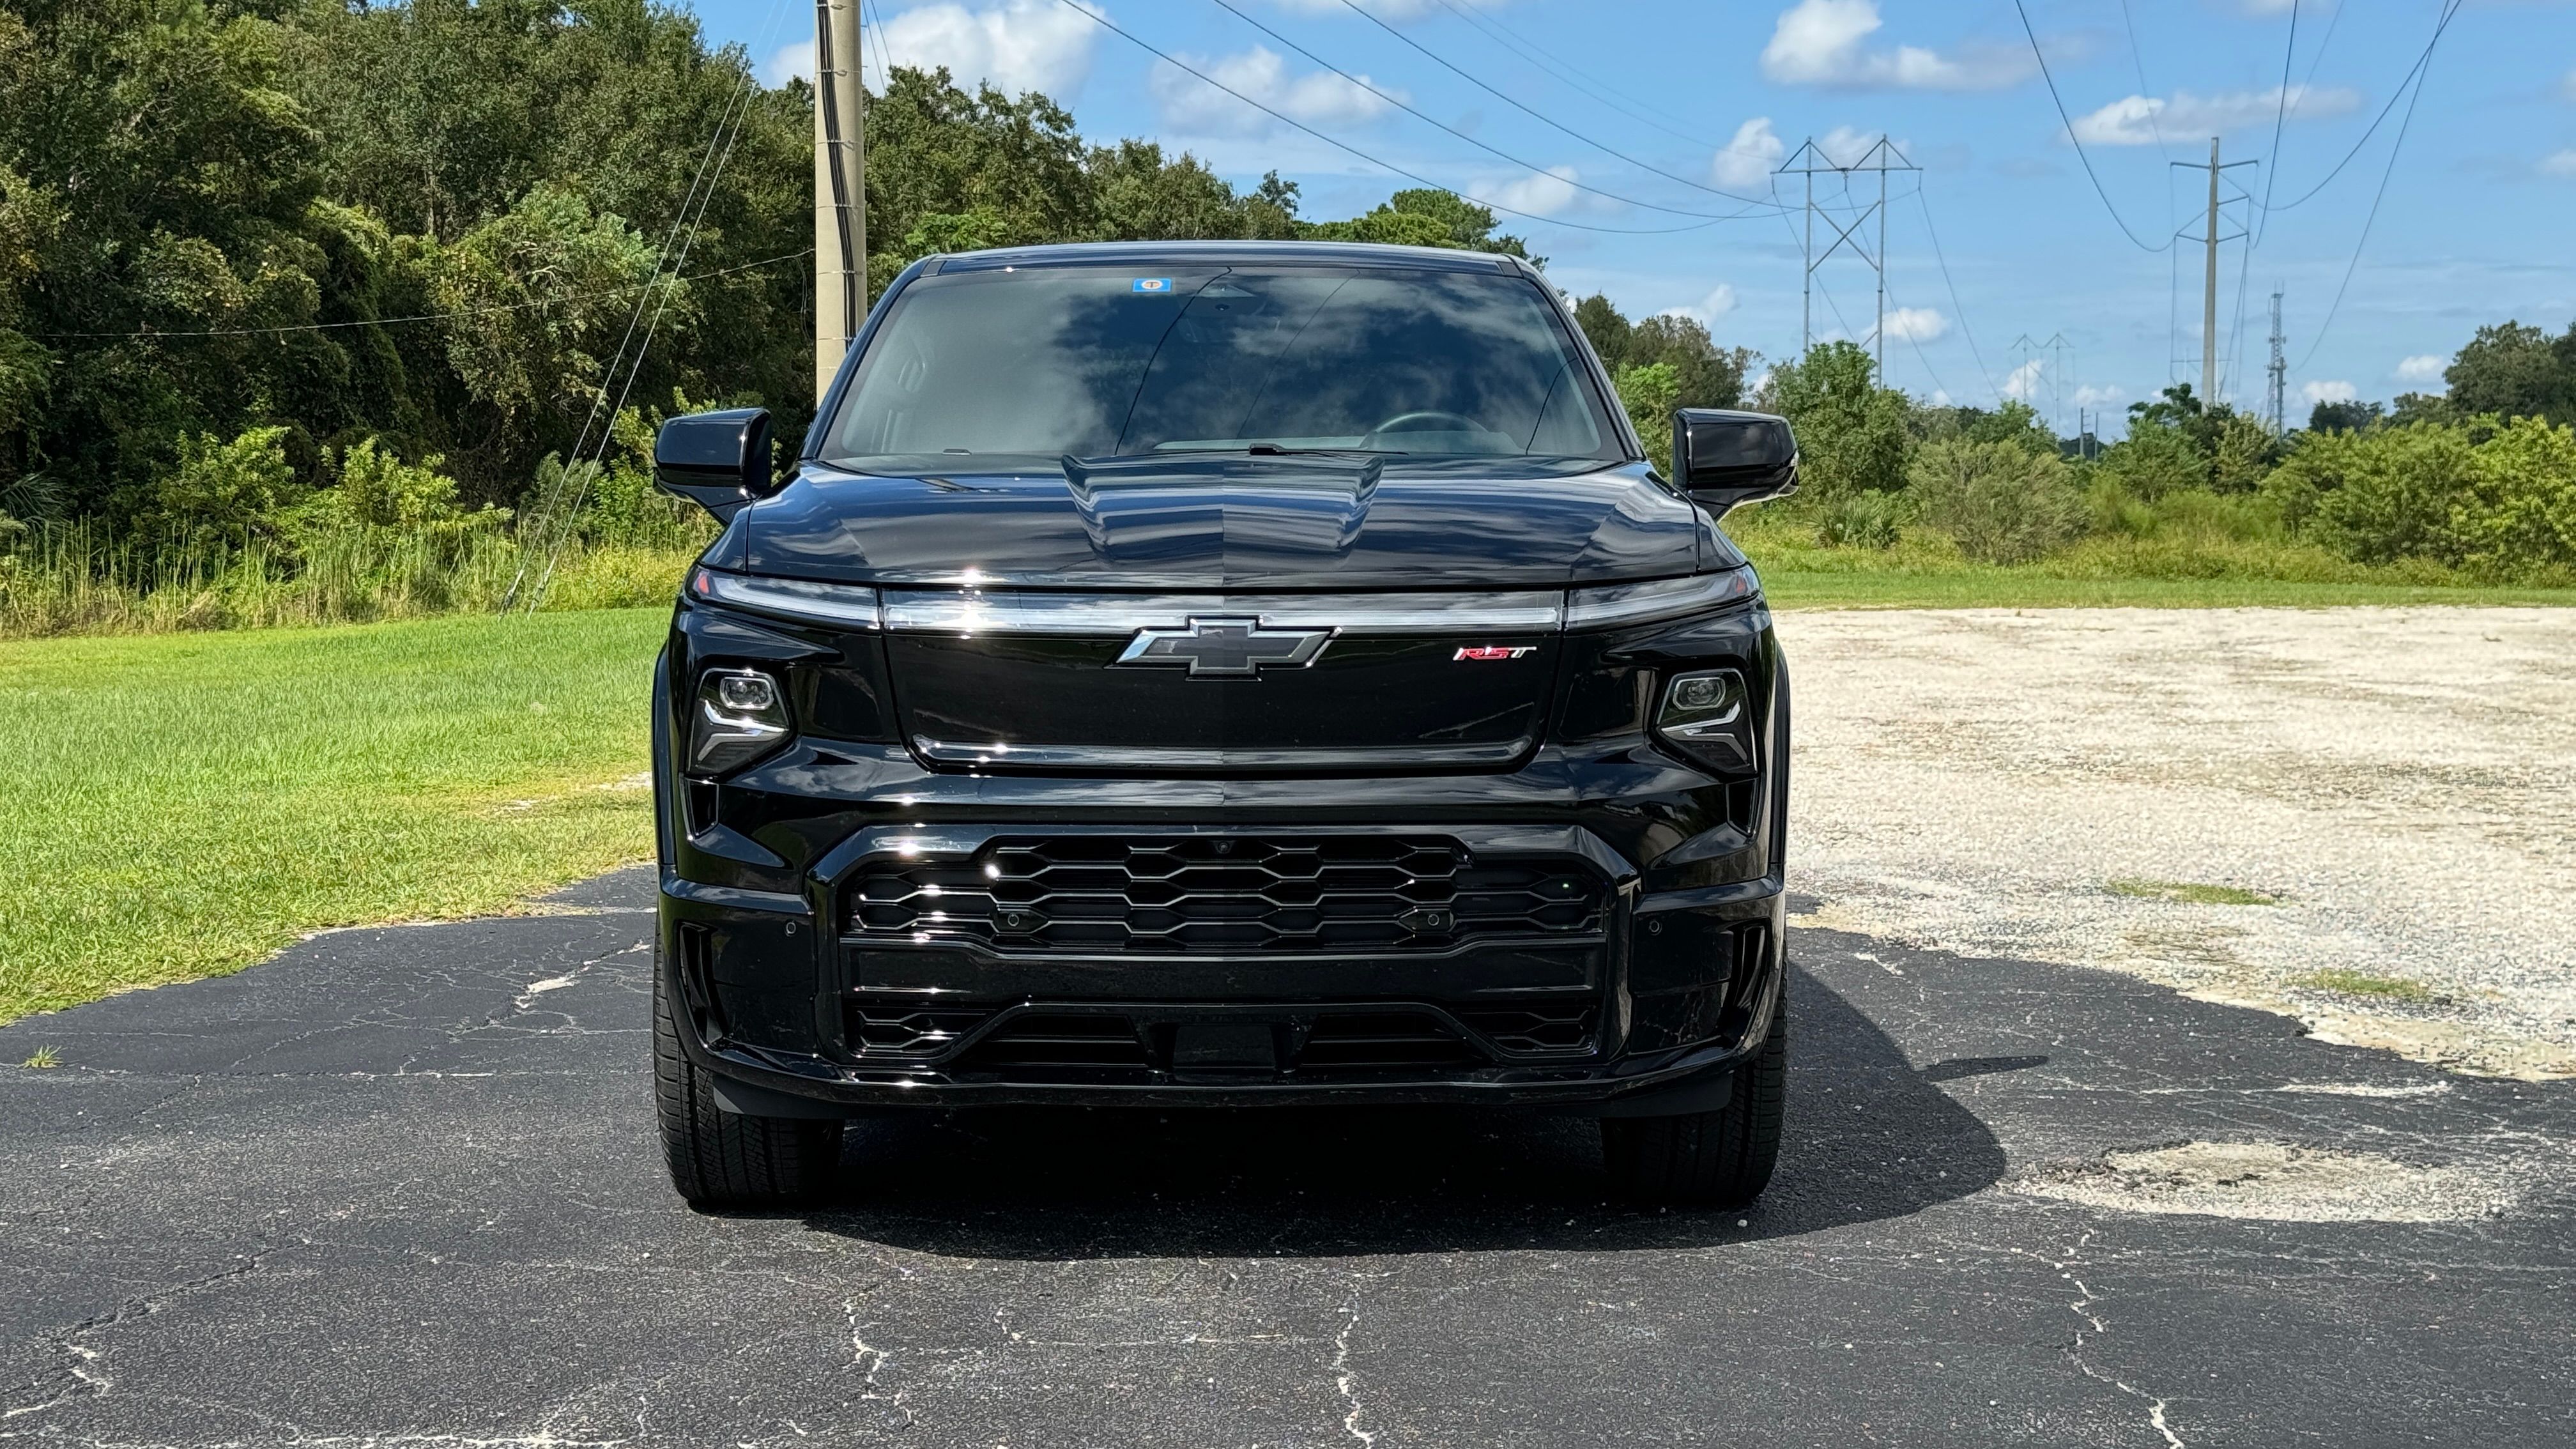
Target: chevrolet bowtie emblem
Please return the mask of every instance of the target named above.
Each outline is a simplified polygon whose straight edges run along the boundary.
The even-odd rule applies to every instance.
[[[1267,628],[1254,618],[1193,618],[1182,628],[1148,628],[1140,630],[1111,666],[1186,667],[1191,678],[1248,679],[1266,667],[1301,668],[1313,664],[1335,632],[1330,629]]]

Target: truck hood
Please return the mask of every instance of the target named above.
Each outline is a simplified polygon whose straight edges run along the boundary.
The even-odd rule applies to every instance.
[[[850,583],[1031,585],[1198,590],[1551,587],[1681,575],[1742,562],[1709,519],[1634,463],[1607,468],[1546,460],[1483,459],[1417,463],[1342,455],[1259,457],[1227,455],[1084,462],[1070,459],[1008,471],[938,472],[941,459],[922,459],[923,471],[864,472],[807,462],[793,483],[738,516],[724,561],[752,573]]]

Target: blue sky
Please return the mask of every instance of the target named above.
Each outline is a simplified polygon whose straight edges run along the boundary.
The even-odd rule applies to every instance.
[[[1855,162],[1882,133],[1922,171],[1889,178],[1887,374],[1894,385],[1966,403],[2023,395],[2072,429],[2078,406],[2111,411],[2199,373],[2204,173],[2174,170],[2221,138],[2230,183],[2273,205],[2231,204],[2222,230],[2257,233],[2222,247],[2219,337],[2224,394],[2259,407],[2265,388],[2269,292],[2281,286],[2293,425],[2316,399],[2440,389],[2439,367],[2479,324],[2513,317],[2558,331],[2576,314],[2576,4],[2546,0],[2463,0],[2433,56],[2392,171],[2390,150],[2410,106],[2405,81],[2443,14],[2445,0],[2023,0],[2040,48],[2112,208],[2148,247],[2187,227],[2191,239],[2153,253],[2126,238],[2070,145],[2013,0],[1768,0],[1759,4],[1645,0],[1357,0],[1152,0],[1095,0],[1115,25],[1358,153],[1530,215],[1504,218],[1575,294],[1604,291],[1633,314],[1688,308],[1724,342],[1785,358],[1801,343],[1800,178],[1769,173],[1812,136],[1833,162]],[[1139,135],[1194,152],[1243,185],[1272,167],[1301,185],[1308,218],[1348,216],[1413,183],[1194,80],[1057,0],[869,0],[868,64],[932,64],[1065,101],[1093,140]],[[745,45],[774,79],[810,64],[811,0],[695,0],[712,38]],[[1866,263],[1836,257],[1817,271],[1816,335],[1871,338],[1876,288]],[[1828,173],[1817,189],[1851,223],[1842,177]],[[1876,176],[1851,178],[1854,201],[1875,201]],[[2396,108],[2328,182],[2392,98]],[[2014,346],[2063,337],[2055,352]]]

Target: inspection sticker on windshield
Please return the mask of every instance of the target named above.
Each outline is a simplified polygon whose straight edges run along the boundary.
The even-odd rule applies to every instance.
[[[1165,277],[1135,278],[1131,284],[1131,291],[1135,293],[1169,293],[1172,289],[1172,279]]]

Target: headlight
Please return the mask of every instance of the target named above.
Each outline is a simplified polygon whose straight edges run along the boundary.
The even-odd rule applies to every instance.
[[[881,622],[879,595],[873,587],[732,574],[702,567],[692,571],[687,588],[699,598],[798,620],[875,631]]]
[[[712,670],[701,677],[689,767],[692,774],[719,775],[736,770],[772,752],[792,735],[793,723],[780,683],[769,674],[747,669]]]
[[[1759,582],[1750,564],[1727,571],[1641,583],[1580,588],[1569,592],[1565,623],[1570,630],[1633,624],[1681,617],[1710,610],[1759,595]]]
[[[1682,674],[1669,679],[1655,723],[1655,733],[1669,745],[1695,760],[1721,772],[1740,773],[1754,768],[1749,701],[1742,675],[1733,669],[1720,669]]]

